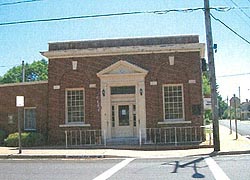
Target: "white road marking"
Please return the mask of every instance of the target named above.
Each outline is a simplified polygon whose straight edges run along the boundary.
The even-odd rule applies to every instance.
[[[106,171],[95,178],[92,180],[105,180],[107,179],[117,172],[121,169],[123,168],[135,159],[136,158],[128,158],[119,163],[114,166]]]
[[[229,178],[220,167],[211,157],[205,157],[205,160],[208,166],[216,180],[230,180]]]

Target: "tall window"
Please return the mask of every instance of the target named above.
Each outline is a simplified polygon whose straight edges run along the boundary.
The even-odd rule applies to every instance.
[[[183,120],[184,118],[184,110],[183,92],[183,86],[181,85],[166,85],[164,86],[163,87],[164,106],[164,116],[165,120]]]
[[[84,121],[84,90],[82,89],[68,89],[70,90],[66,90],[66,109],[67,123],[83,123]]]
[[[36,108],[25,108],[24,111],[24,130],[36,130]]]

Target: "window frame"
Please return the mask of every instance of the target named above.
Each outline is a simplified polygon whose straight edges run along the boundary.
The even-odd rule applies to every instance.
[[[164,84],[162,87],[162,93],[163,99],[162,97],[163,103],[163,118],[164,122],[169,122],[174,121],[178,122],[179,121],[185,121],[185,113],[184,98],[184,88],[183,84]],[[165,87],[171,87],[169,86],[176,87],[181,86],[182,100],[182,118],[178,118],[168,119],[164,118],[166,117],[166,113],[165,104],[166,106],[165,99]]]
[[[72,125],[77,124],[85,124],[85,89],[83,88],[66,88],[65,91],[65,124],[70,124],[70,125],[74,124]],[[69,122],[68,113],[68,92],[70,91],[82,91],[83,93],[83,121],[71,122]]]
[[[36,107],[24,107],[24,115],[23,113],[24,121],[24,125],[23,123],[24,127],[24,130],[27,131],[36,131],[37,129],[37,120],[36,116],[37,118]],[[32,110],[30,109],[35,110],[35,117],[34,121],[36,122],[32,122],[35,124],[35,128],[32,128],[28,127],[27,129],[26,125],[27,127],[26,123],[27,125],[26,118],[26,110]]]

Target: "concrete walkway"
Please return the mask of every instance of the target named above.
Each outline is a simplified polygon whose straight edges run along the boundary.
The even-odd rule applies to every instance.
[[[22,154],[18,154],[18,148],[0,147],[0,158],[95,158],[116,157],[124,157],[145,158],[149,158],[180,157],[202,155],[225,154],[233,154],[250,153],[250,140],[246,138],[239,135],[237,140],[235,140],[235,132],[229,136],[229,129],[223,126],[220,126],[220,137],[221,151],[217,153],[213,152],[213,148],[187,149],[189,150],[165,150],[153,151],[131,150],[105,149],[45,149],[23,149]]]

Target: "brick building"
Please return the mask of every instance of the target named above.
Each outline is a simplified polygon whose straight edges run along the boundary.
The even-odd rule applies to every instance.
[[[41,53],[49,59],[49,66],[48,83],[40,83],[41,89],[36,85],[30,85],[30,91],[23,88],[23,92],[31,91],[32,87],[37,87],[41,92],[35,91],[28,93],[33,95],[35,105],[28,105],[33,107],[37,107],[37,124],[45,124],[36,128],[42,131],[46,126],[50,143],[56,143],[65,141],[65,133],[72,132],[82,132],[82,130],[101,130],[101,139],[132,138],[139,138],[145,140],[148,135],[147,129],[153,128],[193,126],[203,126],[203,109],[201,59],[204,57],[204,44],[199,43],[199,37],[195,35],[189,35],[187,36],[158,37],[146,38],[116,39],[84,41],[58,42],[49,43],[49,50]],[[8,94],[3,90],[5,87],[0,87],[0,93]],[[13,91],[26,86],[19,85]],[[40,113],[47,117],[46,121]],[[6,114],[8,109],[3,109]],[[44,100],[40,102],[39,98]],[[42,110],[39,107],[44,106]],[[80,136],[82,142],[82,133]],[[73,139],[77,137],[77,133]]]
[[[48,96],[48,81],[42,81],[40,82],[35,82],[17,83],[0,85],[0,129],[6,131],[8,135],[10,133],[17,132],[18,116],[16,104],[16,96],[25,96],[25,105],[23,113],[21,115],[21,125],[23,131],[36,131],[42,133],[46,135],[47,133],[47,122],[48,116],[47,118]]]

